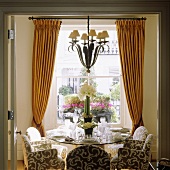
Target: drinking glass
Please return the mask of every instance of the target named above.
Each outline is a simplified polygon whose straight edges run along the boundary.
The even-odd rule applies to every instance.
[[[99,126],[98,129],[102,136],[104,134],[105,130],[105,126]]]
[[[73,116],[73,122],[76,123],[78,122],[79,116],[77,113],[74,113]]]
[[[105,123],[106,122],[106,118],[104,117],[100,117],[100,121],[101,123]]]

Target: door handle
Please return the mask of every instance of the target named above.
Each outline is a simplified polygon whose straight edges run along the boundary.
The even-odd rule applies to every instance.
[[[17,131],[16,134],[20,134],[21,136],[22,132],[21,131]]]

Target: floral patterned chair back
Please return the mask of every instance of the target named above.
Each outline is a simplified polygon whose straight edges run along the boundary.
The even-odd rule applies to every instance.
[[[34,142],[32,141],[41,141],[41,136],[38,130],[34,127],[29,127],[26,131],[26,133],[30,140],[30,141]]]
[[[151,134],[150,133],[147,137],[143,146],[143,150],[146,150],[146,152],[150,152],[151,148],[151,146],[153,139],[153,135]]]
[[[66,161],[67,170],[98,170],[96,169],[105,170],[110,170],[110,161],[108,153],[106,151],[99,147],[94,145],[83,145],[76,148],[69,152],[67,156]]]
[[[161,158],[158,163],[158,169],[161,170],[170,170],[170,159],[166,158]]]
[[[139,126],[141,127],[138,127],[135,131],[133,135],[133,140],[138,140],[142,141],[145,140],[148,134],[148,130],[143,126]]]
[[[65,166],[65,162],[59,155],[58,157],[58,153],[57,149],[50,149],[38,151],[33,151],[33,149],[29,140],[28,136],[24,135],[22,135],[22,143],[24,158],[24,162],[27,169],[28,170],[46,170],[51,168],[64,170]]]
[[[140,146],[139,143],[135,149],[135,145],[127,145],[130,147],[126,147],[120,148],[118,150],[118,157],[113,157],[111,160],[111,170],[120,169],[136,169],[147,170],[149,165],[150,158],[151,152],[151,146],[153,139],[153,135],[151,134],[149,134],[146,139],[144,143],[143,141]]]
[[[30,140],[31,145],[35,146],[34,147],[34,151],[37,151],[54,148],[58,150],[58,154],[64,159],[66,158],[68,149],[66,146],[59,145],[58,142],[53,141],[51,140],[47,137],[41,137],[40,132],[34,127],[29,127],[26,131],[26,135],[27,135],[29,140]]]
[[[143,126],[141,126],[137,128],[134,133],[133,136],[128,137],[127,140],[132,141],[130,142],[118,144],[109,145],[107,149],[110,155],[110,157],[115,157],[113,156],[117,155],[118,151],[119,148],[128,147],[132,147],[134,144],[134,148],[135,147],[139,146],[140,149],[142,141],[143,141],[143,144],[148,134],[148,130]],[[130,145],[132,146],[129,146]]]

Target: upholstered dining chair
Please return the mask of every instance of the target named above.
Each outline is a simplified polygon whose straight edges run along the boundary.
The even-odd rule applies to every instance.
[[[26,135],[22,135],[22,145],[23,151],[25,158],[25,166],[27,170],[46,170],[51,168],[59,170],[64,170],[65,166],[65,162],[58,154],[58,153],[57,149],[46,149],[39,151],[34,151],[31,145],[30,141]]]
[[[126,140],[135,140],[136,144],[139,140],[139,144],[140,142],[141,141],[145,141],[146,138],[148,134],[148,130],[145,128],[147,127],[141,126],[137,128],[134,133],[133,136],[128,137]],[[107,149],[109,154],[110,154],[110,157],[114,157],[118,152],[119,147],[120,148],[123,148],[124,144],[122,143],[120,144],[115,144],[109,145]]]
[[[158,169],[161,170],[170,170],[170,159],[166,158],[161,158],[158,163]]]
[[[129,143],[129,141],[125,141],[128,143],[126,144],[125,144],[123,148],[119,148],[118,150],[118,154],[114,157],[111,160],[111,166],[110,164],[111,170],[113,170],[118,169],[116,170],[123,169],[136,169],[147,170],[149,166],[149,163],[151,155],[151,146],[153,139],[153,135],[151,134],[149,134],[144,142],[138,143]]]
[[[45,137],[41,137],[41,136],[38,130],[34,127],[30,127],[26,130],[26,134],[28,137],[32,146],[34,146],[34,150],[42,150],[50,148],[51,148],[55,149],[54,148],[58,150],[58,154],[64,159],[66,158],[68,149],[66,146],[63,146],[56,142],[49,139]]]
[[[67,170],[110,170],[110,161],[108,153],[103,149],[100,147],[93,145],[83,145],[74,149],[68,153],[66,160],[66,164]]]

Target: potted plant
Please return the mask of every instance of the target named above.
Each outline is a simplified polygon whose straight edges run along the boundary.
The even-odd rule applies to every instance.
[[[77,94],[69,94],[71,95],[66,95],[64,98],[65,104],[62,106],[63,108],[64,117],[70,119],[71,122],[73,122],[73,114],[74,112],[77,108],[82,109],[84,108],[84,103],[81,101],[80,100]]]
[[[100,121],[100,117],[106,117],[107,122],[110,122],[111,120],[111,115],[112,115],[114,110],[113,106],[110,102],[110,97],[107,95],[97,95],[94,99],[92,104],[91,102],[91,111],[96,118],[97,121]]]

